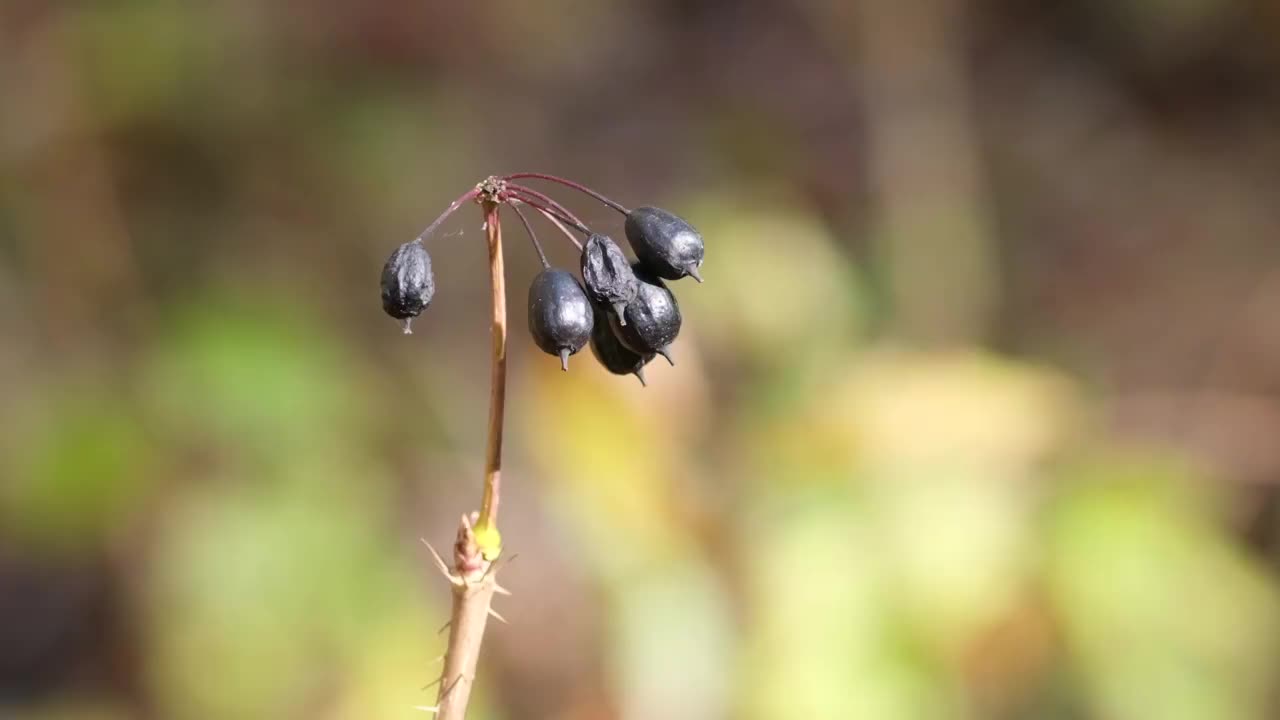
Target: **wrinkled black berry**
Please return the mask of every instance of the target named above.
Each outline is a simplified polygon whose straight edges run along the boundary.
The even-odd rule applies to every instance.
[[[569,271],[548,268],[539,273],[534,279],[529,290],[529,328],[538,347],[548,354],[560,356],[562,369],[567,370],[569,356],[581,350],[589,341],[594,323],[594,314],[590,301],[575,277]]]
[[[588,294],[595,303],[611,307],[621,318],[624,306],[635,298],[638,290],[638,283],[629,262],[617,244],[609,237],[593,233],[588,239],[582,251],[581,262],[582,275]]]
[[[647,384],[643,371],[644,366],[655,357],[653,353],[639,354],[631,350],[621,343],[613,331],[609,311],[605,306],[599,304],[595,305],[595,321],[590,340],[591,351],[598,361],[610,372],[618,375],[635,374],[643,386]]]
[[[699,270],[704,258],[704,243],[699,233],[683,219],[662,209],[651,207],[641,207],[632,210],[627,216],[624,224],[625,233],[639,261],[656,275],[662,278],[675,280],[688,275],[701,282]]]
[[[626,305],[623,313],[626,323],[621,323],[622,318],[613,315],[610,320],[615,323],[613,330],[623,344],[636,353],[645,354],[655,353],[662,354],[674,366],[668,347],[681,330],[682,318],[675,298],[659,277],[649,272],[641,263],[632,266],[638,282],[637,297]]]
[[[402,245],[395,250],[384,266],[381,277],[381,293],[383,308],[389,316],[401,320],[405,333],[411,333],[410,321],[428,307],[434,294],[435,287],[429,254],[418,239]]]

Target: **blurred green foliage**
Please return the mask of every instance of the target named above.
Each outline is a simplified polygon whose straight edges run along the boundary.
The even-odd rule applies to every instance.
[[[127,523],[132,513],[147,499],[151,474],[147,465],[155,456],[138,421],[122,411],[123,401],[109,390],[81,380],[81,387],[49,391],[48,407],[31,408],[23,415],[28,425],[17,433],[9,480],[2,488],[4,525],[28,545],[55,552],[84,550],[103,542],[111,530]]]

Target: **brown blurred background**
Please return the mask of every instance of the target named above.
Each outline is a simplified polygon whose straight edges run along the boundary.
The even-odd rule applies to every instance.
[[[488,382],[487,276],[479,210],[465,207],[430,242],[440,289],[410,337],[380,312],[376,279],[384,258],[484,175],[537,169],[577,179],[630,206],[658,204],[690,219],[707,239],[706,284],[674,283],[685,317],[676,366],[651,365],[648,390],[577,355],[566,375],[527,338],[523,298],[537,261],[511,225],[506,248],[513,329],[503,525],[511,591],[485,644],[474,718],[1237,720],[1280,718],[1280,11],[1271,0],[957,0],[341,2],[7,1],[0,5],[0,718],[7,720],[183,720],[420,717],[412,706],[432,703],[448,597],[417,538],[447,546],[460,513],[478,502]],[[584,197],[539,184],[598,228],[621,237],[619,217]],[[556,265],[577,267],[572,247],[540,224]]]

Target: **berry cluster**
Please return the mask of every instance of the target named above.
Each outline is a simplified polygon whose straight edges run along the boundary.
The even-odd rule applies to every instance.
[[[520,173],[487,179],[456,201],[416,239],[397,248],[383,267],[381,282],[383,309],[392,317],[401,320],[405,333],[410,332],[410,322],[430,304],[435,288],[430,259],[422,241],[459,206],[470,200],[511,207],[525,229],[543,267],[531,283],[528,295],[529,327],[536,345],[547,354],[558,356],[565,371],[570,357],[589,345],[595,358],[613,374],[635,374],[644,385],[643,367],[659,353],[674,365],[669,347],[680,331],[682,319],[677,300],[664,282],[689,276],[701,283],[700,269],[705,251],[702,238],[690,224],[668,211],[652,207],[627,208],[576,182],[537,173]],[[625,216],[624,233],[637,260],[632,262],[609,236],[592,231],[564,206],[543,193],[512,181],[530,177],[555,182],[590,196]],[[558,228],[581,252],[581,280],[571,272],[551,266],[521,206],[533,208]],[[581,243],[568,228],[585,236]]]

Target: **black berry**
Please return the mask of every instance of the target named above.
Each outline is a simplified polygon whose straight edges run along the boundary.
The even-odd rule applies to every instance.
[[[638,290],[637,280],[629,262],[617,244],[609,237],[593,233],[588,239],[582,251],[581,262],[582,275],[588,294],[595,303],[611,307],[621,318],[624,306],[635,298]]]
[[[594,323],[594,314],[590,301],[575,277],[569,271],[548,268],[540,272],[534,279],[529,290],[529,328],[538,347],[548,354],[560,356],[562,369],[567,370],[569,356],[581,350],[589,341]]]
[[[381,277],[381,293],[383,308],[388,315],[401,321],[406,334],[411,332],[411,321],[429,305],[436,289],[429,254],[418,239],[402,245],[395,250],[384,266]]]
[[[618,375],[635,374],[643,386],[647,384],[643,371],[644,366],[655,357],[653,353],[639,354],[624,346],[613,331],[609,311],[605,306],[597,304],[595,308],[595,321],[590,340],[591,351],[598,361],[610,372]]]
[[[701,282],[699,270],[704,257],[704,245],[700,234],[683,219],[662,209],[651,207],[642,207],[631,210],[626,218],[624,228],[627,237],[640,263],[661,278],[676,280],[688,275]]]
[[[680,310],[674,296],[660,279],[638,262],[632,267],[638,282],[636,297],[626,305],[622,314],[611,318],[616,325],[613,330],[624,345],[639,354],[662,354],[674,366],[668,347],[678,335],[682,322]]]

